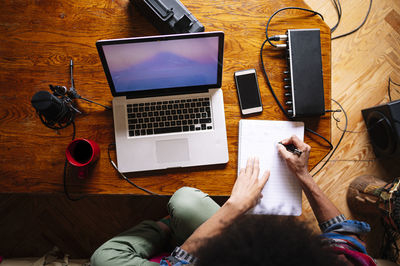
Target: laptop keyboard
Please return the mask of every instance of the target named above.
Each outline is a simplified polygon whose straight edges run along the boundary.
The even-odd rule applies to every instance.
[[[179,100],[161,101],[132,104],[127,104],[128,124],[129,137],[139,136],[160,134],[181,132],[200,131],[209,130],[213,129],[210,105],[210,100],[207,96],[206,98],[181,99]]]

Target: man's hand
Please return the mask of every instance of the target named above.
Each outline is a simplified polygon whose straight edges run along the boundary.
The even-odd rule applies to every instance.
[[[337,208],[325,195],[314,181],[308,170],[308,160],[311,147],[302,141],[296,136],[291,136],[293,137],[281,141],[281,143],[286,145],[293,144],[302,152],[300,156],[287,151],[284,145],[278,144],[278,150],[280,155],[286,162],[288,166],[293,172],[299,180],[316,217],[319,223],[322,223],[331,219],[341,214]]]
[[[281,143],[283,144],[277,144],[279,154],[286,162],[288,166],[292,171],[301,181],[305,178],[309,176],[308,167],[308,161],[311,148],[309,145],[300,140],[297,136],[293,135],[291,138],[282,140]],[[284,145],[288,145],[293,144],[302,152],[300,156],[287,151]]]
[[[231,204],[241,212],[244,213],[250,209],[255,206],[262,196],[261,192],[267,181],[271,172],[266,170],[261,179],[259,176],[259,158],[248,158],[246,168],[242,168],[232,190],[231,197],[227,200]]]

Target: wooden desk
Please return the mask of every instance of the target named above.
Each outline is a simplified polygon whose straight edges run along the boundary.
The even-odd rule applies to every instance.
[[[71,140],[72,126],[58,132],[43,126],[30,103],[31,98],[38,90],[48,90],[48,84],[69,86],[69,60],[73,58],[75,65],[75,83],[77,90],[82,96],[104,104],[111,105],[111,95],[95,46],[96,40],[160,34],[127,0],[108,1],[104,0],[72,1],[53,0],[27,1],[20,0],[3,2],[0,11],[0,146],[0,192],[11,193],[63,193],[63,170],[66,146]],[[232,0],[182,0],[188,9],[202,22],[207,31],[221,30],[225,32],[224,74],[222,87],[224,95],[226,121],[230,159],[228,164],[216,166],[132,174],[136,183],[150,190],[163,194],[171,194],[181,186],[193,186],[213,195],[229,195],[235,180],[237,168],[238,123],[241,118],[233,76],[234,71],[250,68],[257,69],[264,108],[263,113],[250,119],[285,120],[283,115],[274,101],[266,84],[260,68],[259,52],[261,44],[265,39],[265,25],[270,15],[279,8],[290,6],[307,7],[301,0],[266,1],[262,0],[236,1]],[[107,145],[114,142],[112,111],[105,111],[102,107],[78,101],[78,108],[85,113],[76,117],[76,136],[95,140],[101,147],[101,157],[94,169],[90,178],[83,180],[68,176],[68,186],[70,193],[99,194],[145,194],[121,179],[112,167],[107,156]],[[331,73],[331,59],[330,30],[320,18],[300,11],[285,11],[274,18],[269,31],[270,35],[284,33],[287,28],[321,28],[321,36],[326,108],[330,109]],[[264,54],[271,82],[279,97],[283,98],[283,72],[285,64],[282,52],[275,51],[267,45]],[[310,168],[317,164],[329,150],[317,137],[306,135],[306,142],[312,146]],[[307,126],[330,139],[330,115],[306,121]]]

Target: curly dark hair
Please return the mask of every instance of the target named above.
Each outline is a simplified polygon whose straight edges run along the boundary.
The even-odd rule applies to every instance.
[[[291,265],[341,265],[339,258],[328,250],[324,245],[321,238],[315,233],[303,222],[294,217],[255,215],[246,215],[228,227],[218,236],[205,240],[203,244],[196,254],[199,259],[197,265],[216,265],[220,266],[229,265]]]

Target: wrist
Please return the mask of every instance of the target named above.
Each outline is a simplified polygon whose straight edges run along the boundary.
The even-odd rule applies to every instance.
[[[316,186],[316,184],[314,181],[314,180],[309,172],[305,172],[307,173],[297,174],[296,175],[296,176],[299,181],[301,186],[304,191],[308,191],[313,190],[314,186]]]
[[[242,215],[247,212],[250,208],[250,207],[244,205],[243,202],[240,202],[231,197],[225,202],[225,204],[221,207],[227,209],[229,212],[233,217],[234,218],[236,218]]]
[[[296,177],[302,182],[304,182],[308,180],[313,180],[311,174],[307,171],[309,170],[303,170],[305,171],[297,172],[295,173]]]

